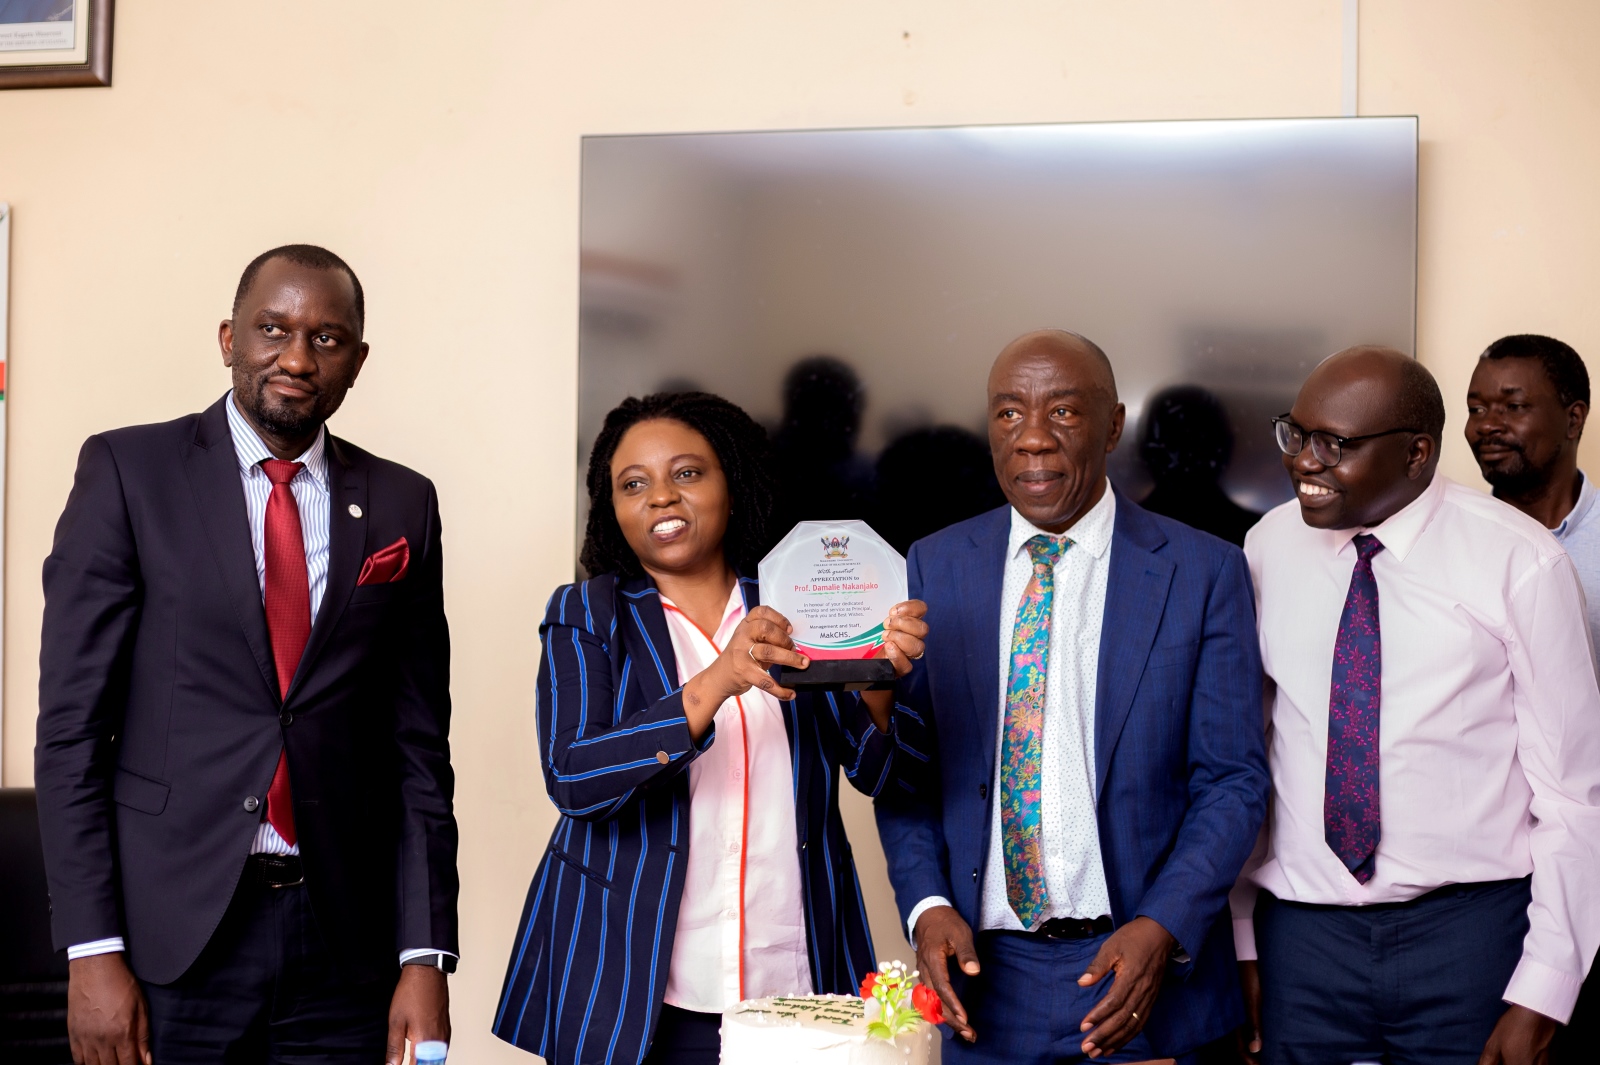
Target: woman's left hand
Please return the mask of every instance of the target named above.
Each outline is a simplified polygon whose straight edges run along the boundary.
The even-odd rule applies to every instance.
[[[873,657],[886,658],[893,664],[897,677],[905,677],[911,670],[913,661],[921,658],[925,651],[925,639],[929,630],[925,618],[927,604],[920,600],[910,600],[895,604],[885,622],[885,641]]]

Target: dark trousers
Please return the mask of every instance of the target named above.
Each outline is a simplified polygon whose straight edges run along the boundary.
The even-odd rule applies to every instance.
[[[1078,940],[1055,940],[1023,933],[980,932],[976,939],[982,974],[966,980],[959,993],[978,1038],[972,1045],[957,1037],[943,1043],[944,1060],[951,1065],[1049,1065],[1090,1061],[1080,1050],[1086,1034],[1078,1029],[1086,1014],[1109,992],[1113,978],[1109,976],[1089,989],[1076,984],[1107,936]],[[1142,1062],[1158,1057],[1142,1032],[1117,1052],[1092,1059],[1096,1063]]]
[[[681,1009],[664,1003],[649,1050],[641,1065],[718,1065],[721,1054],[721,1041],[720,1037],[721,1015]]]
[[[178,981],[167,985],[143,984],[150,1011],[153,1058],[161,1065],[238,1065],[352,1063],[378,1065],[384,1061],[388,1008],[399,973],[377,982],[355,982],[337,970],[318,931],[305,886],[267,888],[249,867],[220,925],[195,963]]]
[[[1353,907],[1313,906],[1279,901],[1263,891],[1257,911],[1257,938],[1263,990],[1263,1065],[1339,1065],[1367,1061],[1396,1065],[1474,1065],[1506,1006],[1501,997],[1520,958],[1528,925],[1529,879],[1444,888],[1408,903]]]

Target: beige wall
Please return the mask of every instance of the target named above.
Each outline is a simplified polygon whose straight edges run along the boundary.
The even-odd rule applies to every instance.
[[[228,386],[211,340],[242,264],[259,249],[292,239],[326,243],[349,258],[367,282],[372,360],[335,427],[364,446],[422,469],[439,483],[446,521],[448,603],[454,632],[465,961],[455,982],[458,1047],[474,1062],[517,1059],[485,1034],[523,891],[553,816],[536,776],[532,697],[536,616],[549,590],[571,574],[579,137],[585,133],[982,122],[1325,115],[1339,113],[1341,32],[1338,0],[911,3],[564,2],[223,4],[167,0],[120,6],[114,89],[0,92],[0,197],[13,205],[4,782],[30,781],[40,602],[38,575],[82,439],[94,430],[194,411]],[[1420,114],[1423,140],[1419,352],[1444,383],[1455,427],[1473,353],[1506,330],[1549,330],[1593,355],[1599,350],[1600,204],[1597,200],[1600,9],[1582,0],[1491,4],[1488,0],[1368,0],[1362,5],[1361,112]],[[850,807],[881,945],[902,952],[863,806]],[[1461,477],[1473,469],[1462,445],[1449,446],[1446,467]]]

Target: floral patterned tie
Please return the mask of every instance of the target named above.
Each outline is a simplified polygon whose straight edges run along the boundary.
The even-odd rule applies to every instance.
[[[1043,718],[1049,659],[1055,564],[1071,542],[1039,534],[1026,542],[1034,568],[1021,600],[1013,633],[1006,715],[1001,757],[1001,793],[1002,841],[1009,904],[1025,929],[1032,929],[1042,917],[1048,904],[1041,845],[1041,779]]]
[[[1378,588],[1372,570],[1372,558],[1384,547],[1374,536],[1363,534],[1353,538],[1358,553],[1336,639],[1330,694],[1324,812],[1326,842],[1359,883],[1366,883],[1373,876],[1375,853],[1381,834],[1379,798],[1379,724],[1381,696],[1381,643]]]

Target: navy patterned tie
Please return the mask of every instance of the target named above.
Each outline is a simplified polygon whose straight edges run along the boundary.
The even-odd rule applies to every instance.
[[[1373,876],[1375,852],[1381,835],[1379,769],[1379,730],[1381,685],[1381,639],[1379,619],[1379,595],[1370,560],[1384,547],[1374,536],[1363,534],[1353,538],[1358,553],[1336,639],[1330,694],[1324,812],[1326,843],[1358,881],[1364,884]]]

